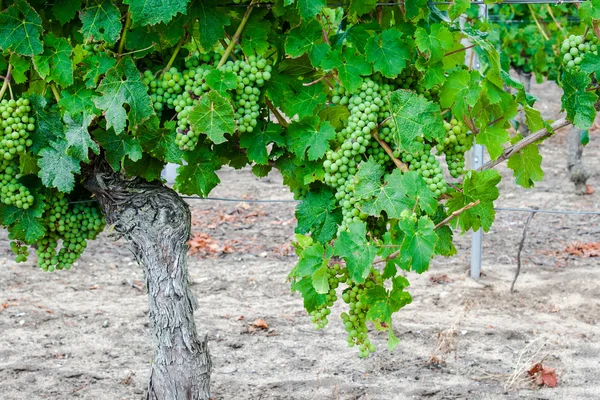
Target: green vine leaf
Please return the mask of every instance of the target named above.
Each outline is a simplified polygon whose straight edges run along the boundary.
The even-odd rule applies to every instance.
[[[31,56],[42,53],[43,49],[43,45],[40,37],[43,31],[41,18],[35,10],[24,0],[15,0],[13,4],[0,13],[0,49],[4,51],[13,51],[20,55]]]
[[[105,157],[108,162],[115,171],[120,171],[126,157],[133,161],[137,161],[141,159],[143,154],[143,151],[138,139],[128,134],[117,135],[113,129],[98,129],[92,133],[95,138],[106,152]]]
[[[44,224],[41,219],[44,212],[44,203],[42,195],[36,195],[33,205],[26,210],[13,206],[9,206],[4,204],[0,204],[0,226],[10,227],[10,231],[15,237],[15,239],[23,241],[29,244],[33,244],[45,235],[46,229]]]
[[[282,135],[282,130],[281,126],[273,123],[268,123],[265,129],[254,129],[253,132],[247,132],[241,135],[240,140],[240,146],[247,150],[248,159],[262,165],[266,165],[268,162],[268,145],[274,143],[280,146],[285,146],[285,140]]]
[[[141,79],[140,73],[130,57],[125,57],[119,64],[109,70],[97,89],[103,96],[92,99],[97,107],[104,111],[107,123],[106,129],[114,128],[117,135],[123,132],[129,121],[129,129],[133,130],[154,114],[154,109],[146,88]],[[124,105],[129,105],[129,112],[126,111]]]
[[[372,36],[367,42],[365,48],[367,60],[373,64],[374,70],[382,73],[385,77],[392,78],[401,73],[406,66],[411,57],[414,50],[411,41],[404,40],[402,32],[394,28],[390,28],[381,32],[381,34]]]
[[[567,113],[567,119],[572,122],[577,127],[584,130],[590,129],[595,119],[596,115],[595,105],[599,97],[594,93],[586,90],[591,82],[591,78],[584,72],[576,71],[565,73],[561,82],[564,92],[562,99],[562,105]]]
[[[63,25],[67,24],[70,21],[76,16],[77,12],[81,7],[81,0],[56,0],[52,8],[52,12],[58,21]]]
[[[161,22],[169,22],[176,14],[180,13],[185,14],[187,10],[187,5],[190,0],[124,0],[124,3],[130,5],[129,9],[131,13],[131,17],[134,22],[143,24],[144,25],[154,25]]]
[[[153,116],[149,120],[145,122],[141,129],[138,130],[137,135],[143,150],[159,160],[177,164],[181,164],[184,153],[177,145],[175,140],[176,136],[176,121],[171,121],[165,122],[163,127],[160,127],[160,121],[157,116]]]
[[[85,113],[72,115],[68,112],[66,112],[63,118],[65,125],[65,137],[68,144],[67,151],[67,155],[73,156],[77,159],[86,163],[90,162],[88,154],[90,149],[96,154],[99,154],[99,148],[97,143],[91,139],[88,129],[89,125],[95,117],[95,115]]]
[[[434,230],[434,225],[430,218],[426,217],[420,217],[416,223],[410,218],[400,219],[399,226],[404,233],[404,238],[400,250],[400,262],[405,265],[405,269],[409,268],[420,274],[428,269],[430,261],[434,254],[434,250],[438,241],[438,237]]]
[[[333,139],[336,135],[335,129],[328,121],[322,122],[317,116],[310,118],[306,118],[300,122],[296,122],[290,125],[287,130],[287,147],[291,150],[300,158],[304,158],[306,152],[308,160],[313,161],[321,158],[326,153],[329,148],[329,140]]]
[[[221,165],[219,161],[212,153],[209,149],[202,147],[197,147],[194,151],[185,153],[184,158],[187,163],[177,169],[177,176],[175,182],[174,189],[182,194],[191,195],[196,195],[204,197],[208,196],[212,189],[221,182],[215,171],[219,169]]]
[[[73,84],[73,64],[71,57],[73,50],[66,39],[62,38],[58,38],[51,33],[44,37],[44,43],[45,47],[43,53],[33,57],[33,63],[40,76],[48,81],[53,81],[62,86],[69,86]]]
[[[89,2],[92,3],[80,13],[80,18],[82,22],[82,32],[85,37],[95,41],[103,41],[109,44],[115,44],[119,38],[122,27],[120,19],[121,15],[118,8],[109,0],[102,0],[95,2]]]
[[[487,126],[479,132],[476,137],[476,143],[484,145],[488,151],[490,156],[492,160],[494,160],[501,156],[504,150],[503,145],[511,139],[507,130],[499,126],[493,126],[489,127]]]
[[[336,201],[332,192],[328,190],[323,190],[317,193],[312,192],[308,193],[305,199],[297,206],[295,215],[298,221],[296,232],[302,234],[312,233],[312,237],[317,241],[321,243],[326,243],[333,239],[337,231],[338,226],[342,219],[342,214],[336,204]]]
[[[449,29],[445,25],[439,24],[434,24],[429,27],[429,30],[419,27],[415,33],[415,42],[419,50],[427,55],[430,62],[434,62],[442,60],[446,51],[450,49],[454,44],[454,39]]]
[[[197,104],[192,108],[189,114],[190,123],[193,129],[197,132],[206,134],[213,143],[218,144],[226,142],[225,133],[234,133],[237,128],[235,121],[233,107],[230,101],[222,96],[217,91],[210,91],[202,96]]]
[[[377,252],[377,248],[370,243],[366,236],[367,229],[365,222],[354,222],[349,225],[348,230],[340,233],[338,238],[335,242],[334,255],[342,257],[346,262],[350,278],[357,283],[363,283],[369,274],[373,261]]]
[[[543,180],[544,176],[544,173],[541,167],[542,159],[541,155],[539,153],[538,146],[534,144],[531,144],[509,158],[507,163],[507,167],[513,170],[516,179],[516,183],[525,188],[530,188],[534,186],[535,182]]]
[[[69,193],[73,190],[75,182],[75,174],[81,173],[80,161],[72,156],[67,155],[68,143],[63,140],[50,143],[50,146],[42,149],[39,153],[38,165],[40,169],[39,174],[43,184],[48,187],[53,187],[64,193]]]

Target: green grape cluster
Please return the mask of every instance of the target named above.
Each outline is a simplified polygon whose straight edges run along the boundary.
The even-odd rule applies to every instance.
[[[105,51],[104,44],[102,43],[87,43],[82,46],[82,55],[84,58],[96,55]]]
[[[393,90],[401,89],[412,90],[425,97],[428,101],[433,101],[437,100],[439,90],[439,86],[437,85],[429,89],[425,88],[421,82],[422,74],[414,65],[410,65],[405,68],[402,71],[395,79],[385,79],[385,82],[389,84],[393,87]]]
[[[308,189],[304,187],[300,187],[293,190],[294,200],[303,200],[305,199],[307,194],[308,194]]]
[[[69,204],[69,200],[61,192],[55,192],[46,197],[43,219],[46,226],[46,233],[37,243],[37,249],[38,265],[42,270],[49,271],[69,269],[80,256],[87,246],[87,240],[94,240],[103,229],[105,225],[103,216],[97,204],[93,202],[88,202]]]
[[[150,95],[155,111],[160,115],[165,108],[174,109],[175,107],[174,103],[178,95],[182,93],[185,85],[183,76],[175,67],[171,67],[168,71],[158,78],[149,70],[144,71],[142,81],[148,86]]]
[[[330,308],[338,299],[336,291],[340,283],[346,282],[347,278],[347,271],[341,268],[339,264],[337,264],[332,267],[328,268],[328,282],[330,290],[326,295],[326,303],[314,310],[310,314],[311,320],[315,326],[315,329],[323,329],[328,323],[327,317],[331,312]]]
[[[25,153],[29,147],[33,144],[31,139],[29,139],[30,132],[35,131],[35,119],[29,116],[31,109],[30,103],[28,99],[21,98],[16,100],[13,99],[9,100],[4,99],[0,103],[0,201],[7,205],[12,205],[23,209],[27,209],[34,203],[34,198],[31,194],[28,188],[23,185],[19,180],[20,177],[19,156]]]
[[[347,289],[343,292],[342,297],[343,301],[348,304],[349,308],[348,313],[342,313],[341,317],[348,336],[347,340],[349,347],[358,347],[360,357],[363,358],[376,351],[375,345],[371,343],[368,337],[368,328],[366,324],[366,316],[369,310],[369,305],[365,303],[363,297],[366,291],[372,288],[377,284],[382,284],[383,280],[378,270],[372,267],[370,276],[364,284],[359,284],[349,281]]]
[[[208,65],[200,65],[194,69],[184,71],[183,76],[185,80],[185,91],[176,98],[175,105],[175,111],[177,114],[177,124],[176,143],[181,150],[188,151],[195,149],[199,140],[200,132],[196,132],[190,123],[189,115],[194,105],[198,103],[199,99],[209,88],[206,82],[206,77],[210,72],[212,68]]]
[[[581,63],[587,54],[591,53],[598,56],[598,46],[600,42],[598,38],[590,32],[585,39],[583,35],[571,35],[566,39],[563,42],[561,46],[561,52],[563,59],[563,64],[566,70],[578,70]]]
[[[444,127],[446,131],[446,136],[435,146],[439,154],[444,153],[446,157],[446,162],[451,176],[457,178],[464,173],[465,163],[465,152],[471,148],[473,140],[473,136],[469,134],[468,129],[463,122],[457,121],[454,117],[449,122],[444,120]]]
[[[389,85],[381,85],[372,79],[367,79],[356,93],[351,95],[342,88],[336,89],[331,98],[333,104],[347,104],[350,114],[345,127],[337,134],[337,139],[341,144],[337,150],[328,150],[323,165],[325,172],[324,179],[326,184],[337,189],[336,198],[342,208],[343,219],[340,227],[340,231],[346,230],[349,224],[354,221],[367,219],[367,214],[360,212],[362,204],[354,195],[354,183],[353,178],[357,171],[357,167],[370,145],[372,139],[372,134],[378,127],[378,121],[386,118],[386,114],[382,111],[384,107],[383,97],[391,90]]]
[[[15,260],[18,263],[26,261],[29,254],[28,248],[25,243],[17,240],[14,240],[14,236],[11,234],[9,234],[9,239],[13,241],[10,242],[10,247],[14,254],[16,255]]]
[[[243,60],[229,61],[222,67],[225,72],[232,72],[236,74],[237,86],[233,93],[235,115],[240,133],[253,132],[257,124],[261,109],[259,102],[261,94],[261,89],[267,81],[271,79],[272,68],[266,59],[252,55],[248,57],[248,61]]]
[[[431,152],[432,146],[423,140],[423,138],[418,137],[416,140],[423,143],[423,149],[415,153],[400,152],[397,150],[394,151],[394,155],[397,159],[401,157],[401,161],[407,164],[410,170],[415,171],[424,179],[430,189],[438,197],[447,192],[447,185],[442,173],[442,168],[439,162]]]

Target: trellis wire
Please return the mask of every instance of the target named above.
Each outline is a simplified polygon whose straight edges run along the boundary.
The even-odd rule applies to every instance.
[[[506,0],[498,3],[488,4],[491,5],[502,5],[506,4],[510,5],[523,4],[547,4],[551,5],[570,4],[576,4],[585,3],[587,0],[553,0],[555,1],[547,0]],[[376,3],[376,6],[396,6],[405,4],[405,1],[396,1],[394,2],[382,2]],[[250,4],[238,4],[233,3],[219,6],[219,7],[236,8],[246,8],[250,7]],[[268,2],[270,3],[261,3],[253,4],[252,7],[261,8],[269,8],[274,6],[274,3]],[[440,5],[450,5],[455,3],[452,1],[432,1],[427,4]],[[341,3],[331,3],[325,5],[328,7],[345,7],[350,6],[350,3]],[[485,0],[474,0],[469,3],[472,5],[486,5]]]

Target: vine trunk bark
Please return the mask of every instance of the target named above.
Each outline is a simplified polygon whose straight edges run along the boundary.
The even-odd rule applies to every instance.
[[[582,130],[574,126],[573,126],[569,134],[568,143],[568,155],[567,164],[570,180],[575,184],[575,194],[587,194],[587,189],[586,182],[589,177],[589,173],[585,169],[582,158],[583,148],[581,141]]]
[[[198,305],[189,287],[187,265],[187,241],[190,234],[191,218],[188,206],[174,191],[159,183],[150,183],[140,179],[129,180],[112,171],[109,166],[103,164],[96,166],[86,185],[90,191],[94,193],[105,213],[108,226],[127,240],[138,262],[144,267],[147,283],[149,303],[149,315],[156,345],[147,394],[147,400],[210,400],[210,375],[212,366],[207,344],[207,338],[200,339],[197,334],[193,314]]]
[[[526,120],[525,113],[521,110],[518,115],[518,121],[519,125],[518,130],[520,134],[524,137],[529,136],[530,132],[528,125],[526,124]],[[525,91],[528,93],[530,92],[531,84],[532,73],[525,72],[517,69],[519,79],[524,86]]]

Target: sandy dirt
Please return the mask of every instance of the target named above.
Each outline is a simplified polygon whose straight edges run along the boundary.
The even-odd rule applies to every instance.
[[[499,212],[494,226],[484,239],[483,276],[478,282],[469,278],[470,235],[457,239],[458,256],[435,259],[429,271],[421,275],[408,274],[414,301],[394,317],[394,328],[402,343],[390,354],[386,349],[386,334],[373,334],[379,352],[362,361],[354,350],[347,347],[340,319],[331,316],[328,329],[314,332],[298,294],[291,294],[285,278],[296,261],[290,246],[295,224],[293,203],[265,204],[192,200],[195,236],[202,249],[189,259],[190,281],[201,306],[195,317],[200,332],[208,335],[214,364],[213,395],[216,400],[295,399],[600,399],[600,385],[595,377],[600,365],[600,280],[599,257],[570,256],[564,249],[575,242],[600,242],[600,216],[537,214],[531,223],[523,252],[523,269],[514,294],[509,293],[526,213]],[[113,241],[105,235],[92,244],[72,271],[49,274],[36,269],[33,260],[21,266],[13,263],[5,232],[0,234],[0,400],[71,399],[142,399],[152,359],[152,347],[142,269],[136,264],[123,241]],[[586,162],[593,174],[588,182],[597,192],[587,196],[575,196],[566,174],[567,130],[561,131],[541,146],[547,178],[530,191],[517,187],[505,165],[499,168],[504,178],[497,206],[600,211],[600,142],[597,131],[585,151]],[[277,173],[260,181],[246,171],[222,170],[220,174],[223,183],[212,196],[259,199],[292,199]],[[517,381],[506,391],[506,383],[520,363],[529,368],[531,358],[557,370],[558,387],[534,389]],[[457,350],[441,365],[427,363],[436,346],[437,335],[455,324]],[[546,118],[558,119],[558,91],[548,84],[534,86],[533,91],[546,102],[541,105]],[[268,330],[250,330],[248,325],[260,317],[268,323]],[[344,309],[338,304],[334,315]]]

